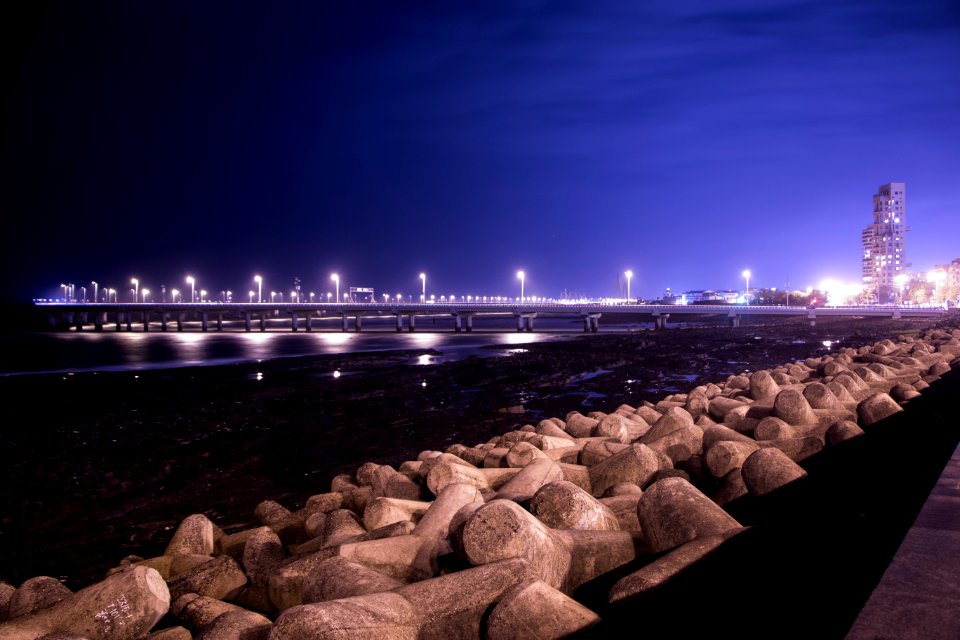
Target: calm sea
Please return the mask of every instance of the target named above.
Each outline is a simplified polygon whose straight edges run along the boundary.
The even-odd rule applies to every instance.
[[[428,364],[465,358],[471,355],[495,355],[502,352],[483,348],[492,345],[504,345],[504,353],[532,342],[563,339],[582,334],[582,322],[551,319],[536,321],[535,332],[516,332],[513,322],[505,320],[498,326],[487,324],[471,333],[455,333],[450,322],[431,324],[429,319],[419,319],[416,333],[396,333],[391,322],[365,319],[363,333],[337,331],[332,327],[323,327],[310,333],[304,331],[290,332],[288,324],[277,323],[264,332],[244,332],[241,327],[230,325],[222,332],[200,332],[198,326],[186,325],[184,332],[152,330],[146,333],[139,330],[117,332],[110,326],[100,333],[84,331],[0,334],[0,375],[18,375],[31,373],[136,370],[260,361],[295,356],[402,350],[435,350],[439,355],[411,355],[411,363]],[[620,325],[601,325],[601,332],[637,331],[650,326],[646,324]]]

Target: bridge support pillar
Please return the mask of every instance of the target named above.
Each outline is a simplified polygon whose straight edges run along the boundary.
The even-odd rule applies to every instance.
[[[469,314],[465,316],[466,326],[466,332],[472,332],[473,328],[473,314]]]
[[[244,326],[245,332],[251,332],[251,312],[247,311],[242,312],[244,322]]]
[[[294,311],[290,312],[291,318],[291,326],[292,332],[298,332],[298,314]]]
[[[741,325],[741,319],[739,315],[729,315],[729,323],[730,327],[735,328],[739,328]]]
[[[349,329],[349,323],[348,316],[346,312],[341,312],[342,327],[342,331],[346,333]]]
[[[126,329],[128,332],[132,330],[132,312],[127,312],[123,315],[125,315],[125,319]]]
[[[168,331],[168,314],[164,309],[160,313],[161,331],[164,332]]]
[[[117,332],[121,331],[121,313],[117,310],[115,317],[115,329]]]
[[[358,311],[356,315],[355,324],[356,332],[359,332],[358,333],[362,331],[362,316]]]
[[[259,332],[266,332],[266,315],[263,311],[259,315]]]
[[[105,313],[97,311],[94,315],[94,332],[102,332],[105,318]]]
[[[306,313],[305,317],[306,331],[308,332],[312,332],[312,325],[313,311]]]
[[[223,316],[222,312],[217,314],[217,319],[216,323],[217,331],[219,332],[223,330]]]
[[[142,315],[143,325],[143,331],[148,333],[149,329],[149,323],[150,319],[149,316],[149,312],[145,310]]]
[[[454,314],[454,326],[456,334],[462,332],[462,320],[460,314]]]
[[[402,330],[402,314],[398,313],[396,315],[396,332],[401,332]]]
[[[83,331],[83,316],[80,312],[76,312],[73,314],[74,318],[75,330],[79,332]]]
[[[415,314],[410,314],[408,317],[408,332],[415,332]]]
[[[203,332],[208,332],[208,312],[201,312],[201,328]]]
[[[183,313],[177,313],[176,317],[177,331],[182,333],[183,329]]]
[[[516,313],[517,321],[517,331],[520,332],[526,331],[531,332],[533,331],[533,320],[536,316],[536,313]]]
[[[655,325],[655,329],[661,330],[667,328],[667,322],[671,314],[664,314],[660,315],[654,315]]]

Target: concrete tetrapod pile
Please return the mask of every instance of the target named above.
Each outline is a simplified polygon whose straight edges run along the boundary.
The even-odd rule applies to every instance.
[[[960,363],[960,330],[934,330],[727,379],[636,407],[622,405],[611,413],[572,413],[523,427],[475,446],[453,445],[445,451],[427,451],[397,467],[366,462],[354,474],[334,477],[329,492],[313,495],[300,510],[291,511],[271,500],[260,503],[255,514],[262,526],[227,535],[202,514],[183,520],[162,556],[146,559],[129,556],[102,582],[72,594],[52,578],[36,577],[18,587],[0,584],[0,640],[49,638],[303,640],[325,638],[557,638],[589,628],[601,618],[577,600],[578,587],[618,573],[607,598],[612,604],[657,587],[744,529],[722,506],[743,495],[764,495],[807,474],[798,462],[824,448],[861,435]],[[166,629],[149,632],[168,610]]]

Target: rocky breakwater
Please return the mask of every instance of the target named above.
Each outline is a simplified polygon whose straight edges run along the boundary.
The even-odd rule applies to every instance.
[[[443,451],[426,451],[396,467],[367,462],[350,475],[335,477],[328,492],[316,494],[295,512],[269,499],[255,509],[259,527],[226,534],[204,515],[192,515],[181,522],[163,555],[152,558],[127,557],[101,582],[73,594],[51,577],[32,578],[17,588],[0,582],[0,639],[64,638],[304,640],[318,638],[556,638],[588,629],[602,618],[604,601],[611,605],[648,593],[744,530],[723,506],[741,497],[766,495],[807,475],[800,462],[824,448],[863,435],[960,363],[960,330],[934,330],[739,376],[637,406],[622,405],[612,412],[571,413],[520,428],[474,446],[456,444]]]

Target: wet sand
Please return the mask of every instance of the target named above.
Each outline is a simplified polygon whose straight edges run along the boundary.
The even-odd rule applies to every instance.
[[[177,523],[191,513],[202,512],[227,531],[251,525],[255,504],[269,498],[296,509],[311,495],[328,490],[330,479],[369,460],[396,465],[426,449],[442,450],[456,441],[472,445],[527,423],[571,411],[612,410],[620,404],[652,400],[736,373],[770,367],[848,346],[855,347],[934,324],[930,321],[831,319],[809,328],[805,320],[759,319],[738,329],[712,327],[583,336],[564,341],[530,344],[508,356],[477,358],[428,366],[409,365],[411,351],[281,359],[262,363],[138,372],[0,378],[0,388],[9,406],[0,487],[0,578],[16,585],[34,575],[53,575],[75,590],[99,578],[128,553],[148,557],[161,553]]]

